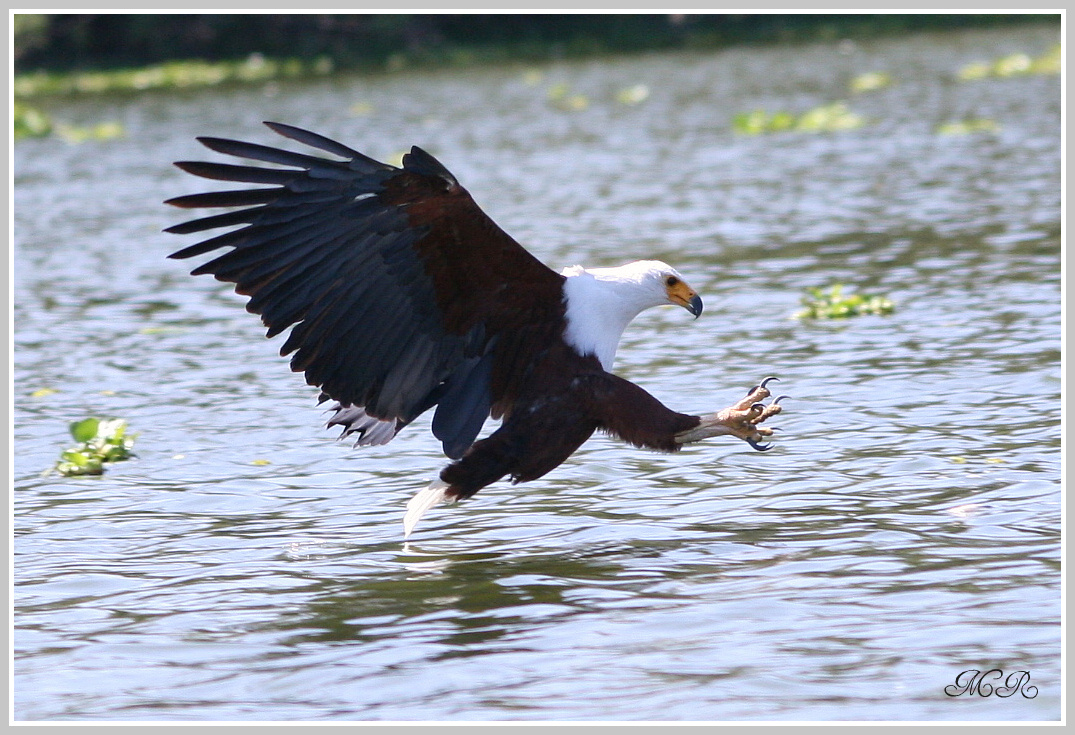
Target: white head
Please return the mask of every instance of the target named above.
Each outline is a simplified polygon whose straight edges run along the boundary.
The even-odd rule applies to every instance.
[[[702,301],[695,291],[689,287],[677,271],[662,261],[635,261],[619,267],[586,269],[579,266],[567,267],[561,274],[567,277],[564,288],[567,313],[566,340],[582,354],[595,354],[606,370],[610,369],[621,337],[628,324],[645,309],[666,304],[680,305],[696,317],[702,312]]]

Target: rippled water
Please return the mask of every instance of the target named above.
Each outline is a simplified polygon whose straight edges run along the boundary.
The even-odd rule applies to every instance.
[[[653,56],[541,67],[450,71],[56,103],[53,116],[76,124],[121,120],[128,134],[119,140],[70,146],[54,140],[19,142],[15,149],[15,718],[29,720],[734,720],[739,719],[1054,720],[1060,717],[1060,86],[1057,76],[957,81],[960,66],[1016,51],[1039,55],[1058,39],[1054,29],[921,36],[868,43]],[[163,256],[190,241],[159,233],[178,218],[158,202],[201,186],[167,164],[202,155],[192,136],[207,133],[275,143],[262,118],[313,128],[382,158],[419,143],[443,159],[502,225],[552,267],[658,257],[675,263],[707,301],[699,321],[671,308],[644,313],[625,335],[617,370],[680,410],[713,410],[735,399],[761,376],[775,374],[788,398],[777,448],[765,455],[716,439],[673,456],[648,454],[596,437],[552,475],[516,488],[499,482],[462,505],[431,511],[407,548],[401,542],[402,505],[445,462],[423,419],[387,447],[356,451],[321,430],[315,392],[289,371],[234,293]],[[735,136],[728,127],[733,113],[760,107],[798,112],[848,96],[847,80],[864,71],[890,72],[894,86],[847,100],[870,124],[842,133]],[[137,457],[89,480],[40,475],[69,443],[67,421],[89,415],[123,416],[138,434]],[[789,318],[806,288],[840,282],[891,296],[894,315],[809,324]],[[947,697],[943,690],[965,669],[1028,671],[1038,696]],[[947,137],[934,132],[945,121],[994,119],[999,132]],[[586,109],[568,112],[549,107],[546,90],[561,82],[589,100]],[[645,83],[651,95],[634,107],[615,102],[617,90]]]

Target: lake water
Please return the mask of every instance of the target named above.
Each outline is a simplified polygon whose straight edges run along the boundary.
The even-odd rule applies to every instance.
[[[1019,51],[1037,57],[1060,40],[1056,28],[1041,27],[788,47],[655,55],[539,66],[412,72],[222,89],[52,101],[48,111],[67,124],[123,123],[124,138],[73,145],[51,138],[15,144],[14,365],[14,702],[16,720],[671,720],[1057,720],[1060,716],[1061,439],[1060,420],[1060,79],[1054,74],[960,81],[959,68]],[[446,463],[424,417],[386,447],[356,450],[323,429],[315,390],[303,384],[229,288],[164,256],[194,240],[160,233],[184,216],[159,202],[204,186],[169,163],[207,156],[195,134],[282,142],[259,123],[268,118],[316,130],[382,159],[418,143],[442,159],[504,228],[553,268],[655,257],[674,263],[707,302],[700,320],[673,308],[647,311],[627,330],[616,369],[680,411],[713,411],[768,374],[788,396],[775,449],[763,455],[727,438],[694,445],[676,456],[649,454],[597,436],[551,475],[520,487],[497,482],[463,504],[431,510],[406,548],[400,525],[405,501]],[[71,442],[67,422],[92,415],[124,417],[137,434],[136,457],[92,479],[40,475]],[[735,134],[731,116],[757,108],[798,113],[840,100],[867,119],[861,128],[828,133]],[[807,288],[836,284],[891,297],[894,314],[815,322],[792,319]],[[1029,672],[1029,685],[1011,697],[944,693],[967,669]],[[892,85],[853,96],[848,82],[862,72],[888,72]],[[996,129],[944,135],[941,124],[990,120]],[[579,110],[549,104],[563,90]],[[634,104],[617,101],[618,92],[636,86]]]

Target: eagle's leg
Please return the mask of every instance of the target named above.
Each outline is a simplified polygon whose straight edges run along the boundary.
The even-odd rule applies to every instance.
[[[764,451],[771,448],[771,444],[760,444],[763,439],[773,434],[773,429],[761,426],[762,422],[781,411],[779,403],[786,396],[780,396],[768,404],[762,404],[763,400],[771,395],[766,385],[776,378],[767,378],[758,385],[752,388],[744,398],[728,407],[714,413],[702,417],[698,426],[676,435],[676,441],[681,444],[692,443],[716,436],[727,435],[734,436],[745,441],[758,451]]]

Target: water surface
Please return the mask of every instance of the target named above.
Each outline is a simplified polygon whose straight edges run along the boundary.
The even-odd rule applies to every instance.
[[[638,57],[521,68],[451,70],[53,103],[52,115],[73,124],[122,121],[125,138],[73,146],[53,140],[20,141],[15,148],[15,718],[29,720],[1054,720],[1059,718],[1060,452],[1060,83],[1054,75],[959,82],[962,65],[1018,51],[1039,55],[1058,40],[1048,27],[875,41]],[[674,308],[644,313],[625,335],[616,369],[679,410],[710,411],[728,404],[764,375],[777,375],[788,398],[776,449],[761,455],[726,439],[693,446],[674,456],[644,453],[597,436],[554,473],[518,488],[498,482],[462,505],[432,510],[406,548],[400,541],[403,504],[445,463],[423,417],[387,447],[355,451],[323,430],[315,391],[290,371],[237,295],[164,256],[191,241],[159,232],[182,217],[159,202],[203,186],[168,163],[204,156],[192,137],[206,134],[277,143],[264,118],[311,128],[384,159],[418,143],[442,159],[503,227],[551,266],[612,264],[650,256],[673,262],[707,301],[699,321]],[[123,416],[138,434],[135,460],[114,465],[100,478],[41,476],[69,443],[67,422],[88,415]],[[799,112],[844,98],[869,124],[843,133],[735,136],[731,115],[755,108]],[[790,318],[806,288],[839,282],[890,296],[898,306],[892,316],[809,323]],[[967,669],[1029,670],[1037,697],[946,697],[943,688]],[[852,97],[847,82],[865,71],[888,71],[895,85]],[[998,132],[946,137],[936,127],[968,118],[995,120]],[[589,101],[582,111],[550,107],[547,90],[562,82]],[[651,93],[640,105],[618,104],[616,92],[643,83]]]

